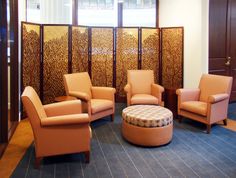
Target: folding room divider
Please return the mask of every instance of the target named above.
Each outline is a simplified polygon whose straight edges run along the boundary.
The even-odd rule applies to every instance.
[[[146,28],[126,27],[122,28],[104,27],[92,27],[65,25],[37,24],[22,22],[22,89],[28,85],[33,86],[40,96],[44,104],[53,102],[55,97],[65,95],[63,83],[63,74],[70,73],[87,71],[91,77],[93,85],[98,86],[106,86],[115,87],[117,91],[117,101],[122,101],[125,96],[123,89],[127,81],[127,70],[134,69],[150,69],[155,71],[155,81],[166,88],[173,89],[183,87],[183,27],[165,28]]]

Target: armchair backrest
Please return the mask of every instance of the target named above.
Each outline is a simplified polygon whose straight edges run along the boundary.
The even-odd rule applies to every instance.
[[[217,94],[226,93],[230,95],[232,84],[232,77],[216,75],[208,74],[203,74],[200,81],[199,85],[200,93],[200,101],[207,102],[208,98],[208,96]]]
[[[154,82],[154,74],[152,70],[128,70],[128,82],[131,86],[132,92],[132,94],[151,94],[151,84],[155,83]]]
[[[87,93],[90,97],[92,96],[91,91],[92,84],[89,76],[87,72],[83,72],[81,73],[65,74],[63,77],[65,89],[66,90],[66,94],[69,95],[69,92],[72,91],[77,91]]]
[[[40,99],[37,94],[35,90],[32,87],[28,86],[24,89],[24,91],[22,95],[21,94],[22,101],[28,116],[34,131],[37,128],[35,127],[40,127],[40,119],[46,118],[47,116],[44,109]]]

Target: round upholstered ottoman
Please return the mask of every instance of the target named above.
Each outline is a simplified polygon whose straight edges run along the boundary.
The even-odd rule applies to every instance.
[[[172,138],[173,130],[173,115],[171,111],[166,108],[160,106],[148,105],[133,105],[123,109],[122,114],[122,134],[125,139],[131,143],[143,146],[158,146],[166,144],[170,142]]]

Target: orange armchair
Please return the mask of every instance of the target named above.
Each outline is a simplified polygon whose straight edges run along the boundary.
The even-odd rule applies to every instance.
[[[127,105],[129,106],[135,104],[152,104],[164,106],[164,102],[162,100],[162,93],[164,92],[164,88],[158,84],[154,84],[154,74],[152,70],[128,70],[128,76],[127,74],[128,79],[128,83],[126,85],[124,89],[127,94]]]
[[[114,120],[115,104],[115,94],[116,90],[114,88],[108,87],[93,87],[89,76],[87,72],[83,72],[81,73],[65,74],[63,77],[66,93],[68,96],[72,96],[77,97],[77,98],[82,100],[83,112],[87,112],[89,114],[90,120],[91,121],[110,115],[111,115],[112,121]]]
[[[90,148],[91,130],[89,124],[89,119],[88,114],[81,114],[81,101],[79,100],[68,101],[52,104],[45,105],[43,106],[37,94],[33,88],[28,86],[25,89],[21,97],[22,101],[27,113],[33,131],[34,137],[36,159],[35,162],[35,167],[39,168],[42,158],[48,156],[65,154],[83,152],[85,153],[86,162],[89,162]]]
[[[203,74],[201,78],[200,83],[198,89],[179,89],[175,92],[178,96],[178,115],[181,122],[182,116],[201,122],[207,125],[207,133],[210,133],[211,128],[211,124],[215,123],[219,121],[223,120],[225,125],[227,124],[227,117],[228,105],[231,91],[232,83],[232,77],[223,76],[207,74]]]

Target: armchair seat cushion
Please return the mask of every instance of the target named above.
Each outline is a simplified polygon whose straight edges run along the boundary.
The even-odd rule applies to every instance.
[[[158,104],[158,98],[157,98],[154,96],[147,94],[136,94],[132,96],[131,99],[131,104]]]
[[[206,102],[196,101],[188,101],[181,103],[180,108],[180,109],[184,110],[197,114],[204,116],[207,116],[207,104]]]
[[[91,110],[92,114],[94,114],[105,110],[112,109],[113,107],[113,102],[111,100],[101,99],[91,99]]]

